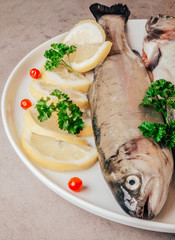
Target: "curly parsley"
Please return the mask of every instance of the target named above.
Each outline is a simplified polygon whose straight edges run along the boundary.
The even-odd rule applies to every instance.
[[[57,68],[60,64],[61,63],[66,67],[76,74],[78,74],[78,73],[74,71],[69,60],[69,55],[74,52],[76,51],[76,46],[73,45],[69,46],[65,45],[67,44],[61,43],[55,43],[51,44],[51,49],[45,51],[44,56],[48,59],[45,64],[45,70],[53,71],[54,67],[56,67]],[[68,59],[68,63],[63,59],[65,55]]]
[[[141,105],[153,106],[157,112],[161,112],[163,115],[165,119],[165,123],[164,124],[160,123],[156,123],[144,122],[138,127],[142,132],[143,136],[150,137],[151,137],[157,142],[158,142],[162,141],[166,146],[170,148],[175,146],[175,120],[170,121],[169,118],[172,113],[173,109],[175,109],[175,90],[174,85],[170,82],[163,79],[161,79],[152,83],[149,88],[145,96],[145,97],[140,104]]]
[[[72,102],[66,94],[56,89],[49,95],[55,96],[58,98],[58,102],[56,104],[52,102],[52,103],[49,104],[50,97],[47,97],[46,101],[42,98],[37,102],[36,107],[36,108],[39,114],[38,119],[42,122],[46,121],[47,120],[51,117],[52,113],[53,112],[57,112],[59,129],[64,130],[69,132],[67,133],[74,134],[78,134],[84,127],[84,123],[81,117],[82,117],[82,113],[79,108],[79,107],[72,103]]]

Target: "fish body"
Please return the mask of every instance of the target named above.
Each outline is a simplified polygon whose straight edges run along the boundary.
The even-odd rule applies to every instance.
[[[150,84],[150,80],[141,59],[136,56],[131,50],[127,44],[124,31],[126,22],[129,15],[129,11],[126,5],[119,4],[108,7],[98,4],[94,4],[89,8],[98,22],[105,31],[107,39],[113,43],[111,50],[108,56],[100,66],[96,70],[95,77],[88,93],[88,97],[90,105],[93,130],[101,168],[104,176],[116,199],[120,205],[129,215],[140,218],[144,217],[150,219],[157,215],[166,201],[173,170],[173,160],[171,151],[163,146],[160,146],[152,140],[142,136],[138,127],[143,121],[157,122],[163,122],[161,115],[152,109],[139,106]]]

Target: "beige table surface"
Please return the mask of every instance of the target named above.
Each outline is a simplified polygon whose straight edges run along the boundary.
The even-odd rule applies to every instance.
[[[111,239],[124,240],[128,239],[133,240],[141,239],[168,240],[175,239],[175,234],[170,234],[146,231],[130,227],[113,222],[94,215],[79,208],[68,202],[50,190],[37,179],[25,166],[12,148],[6,135],[0,117],[0,240],[54,240],[58,239],[67,240],[84,240],[88,239],[95,240],[99,239],[104,240]],[[0,97],[5,84],[11,72],[15,66],[27,53],[40,44],[53,37],[68,30],[77,22],[84,19],[93,18],[88,8],[90,4],[95,3],[91,0],[33,0],[29,1],[25,0],[0,0]],[[175,7],[174,0],[160,0],[156,1],[150,0],[146,1],[142,0],[127,0],[119,2],[127,3],[132,13],[130,18],[139,18],[143,19],[158,13],[165,13],[171,15],[175,14]],[[110,1],[100,1],[101,3],[110,5],[116,3],[116,1],[108,0]]]

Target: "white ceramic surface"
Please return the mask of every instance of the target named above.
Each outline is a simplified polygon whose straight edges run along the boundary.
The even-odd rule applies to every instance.
[[[133,218],[125,214],[113,197],[112,194],[104,180],[100,170],[99,164],[97,162],[92,168],[83,171],[65,172],[55,172],[44,169],[31,162],[26,156],[21,146],[20,139],[21,132],[24,126],[23,121],[24,110],[20,107],[20,103],[23,98],[30,98],[34,104],[35,100],[30,96],[29,89],[31,82],[29,74],[30,69],[34,67],[39,68],[43,65],[45,59],[43,56],[45,50],[49,48],[51,43],[61,41],[64,35],[64,33],[44,43],[32,51],[24,58],[20,61],[11,74],[5,86],[2,98],[2,116],[5,129],[8,137],[13,147],[26,166],[31,170],[33,174],[52,190],[64,198],[76,205],[90,212],[110,220],[131,226],[139,228],[163,232],[168,232],[175,233],[175,184],[173,180],[167,202],[161,212],[155,219],[150,221]],[[144,30],[145,20],[129,20],[127,26],[127,35],[129,44],[131,48],[137,50],[141,53]],[[77,176],[82,179],[85,187],[83,191],[76,193],[69,190],[67,186],[67,183],[71,176]]]

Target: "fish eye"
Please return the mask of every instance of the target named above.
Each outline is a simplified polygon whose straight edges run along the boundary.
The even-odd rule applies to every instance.
[[[140,178],[138,176],[134,175],[131,175],[127,177],[126,180],[125,184],[128,189],[130,190],[134,190],[138,189],[138,188],[140,185]]]

